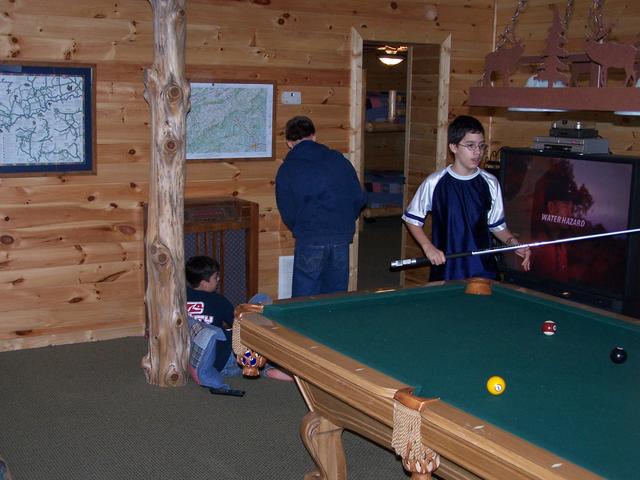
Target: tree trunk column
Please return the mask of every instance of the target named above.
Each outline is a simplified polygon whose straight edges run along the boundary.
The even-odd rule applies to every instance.
[[[149,0],[153,9],[155,50],[153,67],[145,70],[145,98],[150,107],[151,115],[151,148],[147,226],[145,243],[147,284],[146,295],[146,305],[149,339],[149,350],[142,360],[142,365],[149,383],[161,386],[181,386],[186,384],[189,347],[186,314],[183,223],[186,138],[186,115],[189,109],[190,85],[184,80],[184,64],[186,31],[185,0]]]

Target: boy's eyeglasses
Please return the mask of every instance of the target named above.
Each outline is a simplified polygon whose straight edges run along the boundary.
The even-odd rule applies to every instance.
[[[487,144],[480,144],[468,143],[464,144],[460,143],[457,145],[464,147],[470,151],[472,152],[476,150],[483,152],[487,150],[488,146]]]

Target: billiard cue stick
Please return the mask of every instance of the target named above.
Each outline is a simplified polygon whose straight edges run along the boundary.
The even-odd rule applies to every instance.
[[[492,254],[528,248],[533,248],[555,244],[572,242],[617,235],[637,233],[640,232],[640,227],[631,229],[580,236],[553,240],[541,241],[517,245],[493,247],[481,250],[449,254],[445,255],[446,259],[452,259],[470,256]],[[392,261],[390,265],[390,271],[396,271],[409,268],[424,266],[430,266],[431,263],[427,257],[401,259]]]

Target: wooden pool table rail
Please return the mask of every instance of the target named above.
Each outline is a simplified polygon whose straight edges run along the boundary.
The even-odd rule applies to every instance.
[[[252,307],[236,309],[236,332],[240,333],[239,342],[293,373],[299,388],[310,410],[301,427],[302,438],[319,469],[307,475],[306,479],[346,480],[346,466],[341,439],[342,430],[347,429],[363,436],[386,448],[391,450],[394,394],[409,386],[276,323],[261,315],[260,310]],[[552,480],[570,479],[591,480],[600,477],[437,399],[430,399],[421,412],[422,421],[421,429],[423,444],[441,455],[442,463],[436,473],[441,478],[454,480],[469,480],[481,478],[511,480],[525,479]]]

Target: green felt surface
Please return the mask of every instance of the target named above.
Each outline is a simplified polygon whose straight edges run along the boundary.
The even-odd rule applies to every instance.
[[[495,285],[491,296],[466,295],[462,284],[447,285],[379,293],[370,293],[271,305],[265,308],[264,315],[281,324],[416,388],[415,394],[426,397],[438,397],[450,404],[605,477],[613,479],[637,478],[635,455],[640,442],[640,327],[588,311],[539,298]],[[490,395],[484,386],[491,375],[501,375],[506,381],[506,392],[499,396]],[[625,347],[629,358],[624,364],[613,364],[608,354],[616,346]],[[539,327],[547,319],[558,324],[558,332],[552,336],[543,335]]]

